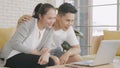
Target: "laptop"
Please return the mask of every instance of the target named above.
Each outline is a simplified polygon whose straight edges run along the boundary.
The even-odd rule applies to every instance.
[[[84,66],[97,66],[107,64],[112,63],[117,51],[119,46],[120,46],[120,40],[102,40],[100,44],[100,46],[98,50],[97,54],[94,60],[90,60],[77,62],[71,63],[75,65],[81,66],[83,65]]]

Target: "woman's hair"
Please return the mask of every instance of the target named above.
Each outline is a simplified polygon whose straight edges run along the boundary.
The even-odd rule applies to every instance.
[[[39,18],[39,14],[41,14],[41,16],[45,15],[49,10],[49,9],[53,8],[54,9],[56,8],[50,4],[46,3],[45,4],[39,3],[35,8],[33,12],[33,16],[32,17],[40,19]]]
[[[69,3],[63,3],[58,9],[58,14],[63,15],[65,15],[67,13],[73,13],[73,14],[77,13],[77,9],[72,5]]]

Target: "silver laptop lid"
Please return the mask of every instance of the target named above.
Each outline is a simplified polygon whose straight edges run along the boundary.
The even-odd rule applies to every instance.
[[[105,64],[113,62],[113,60],[115,56],[119,46],[120,46],[120,40],[102,40],[99,48],[95,59],[93,63],[93,65],[98,65]]]

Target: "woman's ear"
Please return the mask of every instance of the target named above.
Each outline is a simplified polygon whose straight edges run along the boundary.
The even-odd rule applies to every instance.
[[[42,15],[40,14],[38,16],[40,20],[42,17]]]

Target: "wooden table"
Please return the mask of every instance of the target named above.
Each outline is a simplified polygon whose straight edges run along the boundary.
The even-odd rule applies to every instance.
[[[109,64],[100,66],[92,67],[79,66],[69,67],[71,65],[69,64],[65,65],[61,65],[48,67],[47,68],[120,68],[120,62],[116,62]]]
[[[46,68],[120,68],[120,55],[119,57],[115,57],[114,61],[115,59],[114,63],[113,63],[106,65],[99,66],[95,67],[90,67],[80,66],[78,67],[79,66],[75,67],[77,66],[71,67],[69,67],[70,64],[67,64],[69,66],[64,65],[61,65],[48,67]],[[95,55],[86,55],[88,56],[84,56],[83,59],[84,60],[93,60],[95,57]]]

